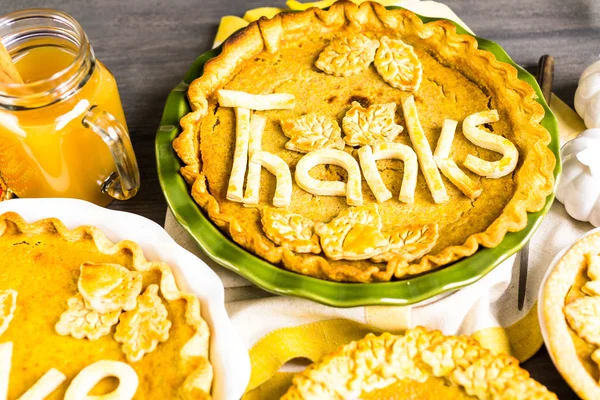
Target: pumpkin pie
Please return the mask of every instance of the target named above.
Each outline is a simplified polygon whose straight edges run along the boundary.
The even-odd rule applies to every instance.
[[[251,23],[227,40],[218,56],[206,62],[203,75],[189,85],[188,96],[192,111],[181,120],[182,131],[172,144],[184,164],[180,171],[191,187],[192,196],[210,219],[238,245],[272,263],[299,273],[330,280],[352,282],[387,281],[425,273],[475,253],[480,246],[497,247],[506,233],[522,230],[527,224],[527,213],[541,210],[553,189],[555,157],[547,147],[552,137],[539,123],[545,114],[532,87],[518,79],[516,69],[477,47],[476,38],[458,33],[450,21],[423,22],[414,13],[364,1],[360,6],[341,0],[326,10],[313,8],[299,13],[283,13]]]
[[[600,397],[600,233],[596,232],[585,237],[576,243],[562,255],[549,275],[543,288],[542,307],[547,334],[546,343],[558,369],[569,384],[582,399],[595,399]]]
[[[445,336],[438,331],[431,331],[418,327],[407,331],[401,336],[385,333],[379,336],[369,334],[365,338],[341,347],[335,352],[315,363],[293,378],[292,385],[281,400],[346,399],[348,398],[421,400],[434,399],[460,400],[465,399],[558,399],[555,395],[530,377],[527,371],[520,368],[516,359],[505,354],[495,355],[480,346],[476,340],[466,336]]]
[[[209,399],[213,374],[208,355],[209,328],[200,315],[199,298],[180,290],[175,281],[172,269],[166,263],[146,260],[139,245],[129,241],[113,243],[97,228],[85,225],[70,231],[57,219],[47,219],[28,224],[17,214],[8,212],[0,216],[0,350],[0,393],[11,398],[79,399],[108,394],[114,399],[153,398]]]

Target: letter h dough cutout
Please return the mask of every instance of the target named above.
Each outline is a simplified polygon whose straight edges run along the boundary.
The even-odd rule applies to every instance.
[[[280,93],[262,95],[230,90],[222,89],[218,91],[218,102],[223,107],[234,107],[236,119],[236,138],[233,163],[226,196],[228,200],[239,202],[243,202],[243,189],[244,179],[248,162],[248,145],[250,134],[250,124],[251,110],[259,110],[290,109],[294,107],[295,100],[295,96],[290,94]]]
[[[358,150],[358,154],[364,177],[379,203],[383,203],[392,197],[391,193],[385,186],[382,180],[376,164],[376,160],[395,158],[401,159],[404,163],[404,174],[401,188],[399,196],[399,200],[405,203],[412,203],[414,200],[414,194],[417,182],[418,164],[416,153],[408,146],[398,143],[386,143],[384,144],[378,144],[372,147],[367,145]]]
[[[443,182],[437,166],[434,160],[432,152],[429,144],[420,123],[417,110],[414,99],[414,96],[410,95],[402,104],[406,126],[408,130],[411,142],[417,155],[418,161],[427,184],[435,203],[444,203],[449,199]]]
[[[260,184],[261,168],[264,167],[276,177],[276,188],[273,200],[274,207],[287,207],[290,205],[292,192],[292,179],[289,167],[280,157],[265,151],[261,150],[262,135],[266,124],[266,117],[257,114],[253,114],[250,125],[249,153],[249,164],[245,195],[243,200],[244,204],[251,205],[256,205],[259,201]]]
[[[434,158],[438,167],[445,176],[466,196],[473,200],[480,196],[483,190],[479,184],[473,180],[461,170],[450,156],[451,148],[458,122],[454,120],[445,119],[442,128],[441,134],[434,153]]]
[[[465,118],[463,122],[463,133],[467,139],[476,145],[486,149],[501,153],[503,156],[500,160],[491,162],[483,160],[472,155],[468,155],[464,163],[465,167],[477,174],[489,178],[500,178],[509,174],[516,168],[519,156],[518,150],[512,142],[502,136],[490,133],[479,127],[479,125],[499,121],[499,116],[497,110],[488,110],[473,114]]]
[[[361,186],[361,175],[360,168],[357,161],[349,154],[343,151],[334,149],[322,149],[308,153],[299,160],[296,166],[295,173],[295,178],[298,186],[309,193],[316,195],[331,196],[346,196],[348,205],[362,205],[363,201]],[[330,164],[339,166],[345,169],[348,173],[348,183],[337,181],[321,181],[313,178],[309,175],[309,171],[314,167],[323,164]]]

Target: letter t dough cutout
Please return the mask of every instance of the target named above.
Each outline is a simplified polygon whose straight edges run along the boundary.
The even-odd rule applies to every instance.
[[[248,146],[250,131],[250,110],[246,108],[235,108],[236,122],[236,138],[233,163],[226,196],[227,200],[241,202],[243,197],[243,187],[248,158]]]
[[[258,163],[249,163],[248,170],[245,193],[243,201],[245,204],[254,205],[258,204],[259,200],[259,194],[261,170],[262,166]],[[261,150],[261,144],[263,132],[266,124],[266,117],[254,113],[251,118],[250,127],[250,133],[248,155],[250,160],[255,152]]]
[[[280,93],[261,95],[263,94],[251,94],[245,92],[221,89],[217,91],[218,103],[223,107],[245,108],[253,110],[293,109],[295,101],[295,96],[290,94]]]

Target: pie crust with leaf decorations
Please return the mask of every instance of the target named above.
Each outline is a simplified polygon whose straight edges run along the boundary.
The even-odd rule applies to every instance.
[[[387,281],[425,273],[475,253],[480,246],[496,247],[508,232],[520,231],[527,225],[527,213],[541,210],[553,189],[555,157],[548,147],[551,135],[539,124],[545,113],[532,88],[518,78],[516,68],[496,60],[492,53],[478,49],[475,37],[459,34],[451,21],[422,22],[413,12],[364,2],[360,6],[341,0],[327,10],[313,9],[258,20],[233,35],[223,45],[221,54],[205,63],[203,75],[190,84],[188,96],[192,111],[181,120],[182,132],[172,144],[184,164],[180,171],[191,187],[192,196],[211,220],[239,245],[271,263],[299,273],[330,280],[352,282]],[[324,227],[344,221],[335,232]],[[259,128],[248,131],[248,117]],[[443,143],[437,143],[446,125]]]
[[[9,399],[22,398],[81,399],[93,395],[110,394],[111,398],[125,400],[133,398],[210,399],[213,372],[209,357],[209,328],[201,316],[199,298],[178,288],[170,265],[159,261],[148,261],[137,244],[130,241],[112,242],[96,227],[85,225],[69,231],[57,218],[28,223],[15,213],[0,214],[0,346],[0,369],[4,377],[0,380],[0,391],[8,394]]]
[[[600,233],[596,232],[586,236],[578,241],[561,256],[550,273],[542,290],[542,308],[547,336],[546,345],[560,373],[578,395],[584,399],[600,399]]]
[[[286,400],[348,399],[389,399],[415,400],[440,399],[451,400],[474,399],[528,399],[550,400],[558,398],[542,385],[530,377],[528,372],[521,368],[515,358],[505,354],[494,355],[469,336],[444,336],[440,331],[428,331],[424,328],[419,327],[407,331],[401,336],[385,333],[379,336],[368,334],[365,338],[340,347],[337,351],[324,357],[293,378],[292,385],[281,399]]]

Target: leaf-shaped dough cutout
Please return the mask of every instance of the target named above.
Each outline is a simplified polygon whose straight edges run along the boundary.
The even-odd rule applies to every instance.
[[[280,122],[284,134],[291,139],[284,145],[287,149],[303,153],[308,153],[316,150],[328,148],[342,150],[345,145],[341,135],[341,130],[336,120],[330,117],[310,113],[298,118]]]
[[[0,290],[0,336],[5,332],[14,316],[15,311],[16,309],[17,291],[11,289],[6,290]]]
[[[393,142],[396,137],[402,132],[403,127],[394,122],[396,107],[396,103],[374,104],[365,109],[357,102],[353,102],[351,108],[345,115],[342,122],[342,127],[345,134],[344,140],[348,145],[356,147],[356,146],[373,145],[381,143]]]
[[[125,267],[117,264],[101,263],[83,263],[80,268],[81,273],[78,282],[78,288],[80,293],[92,309],[104,314],[113,311],[130,310],[134,308],[136,304],[136,298],[140,293],[142,289],[142,273],[138,271],[131,271]]]
[[[436,243],[439,236],[439,228],[437,223],[421,225],[411,225],[398,228],[393,231],[388,235],[389,247],[388,251],[372,258],[376,262],[388,261],[397,256],[401,256],[405,262],[410,262],[420,258],[432,250]]]
[[[321,252],[318,236],[314,233],[314,222],[304,216],[287,211],[277,210],[265,207],[260,209],[262,218],[261,219],[263,230],[266,236],[275,243],[283,247],[288,248],[298,253],[312,253],[317,254]]]
[[[373,40],[362,34],[357,34],[351,36],[335,39],[321,52],[315,66],[326,73],[331,75],[345,77],[357,74],[367,69],[375,57],[375,53],[380,44],[377,40]]]
[[[68,307],[67,311],[62,313],[59,320],[55,326],[55,331],[60,335],[70,335],[77,339],[81,339],[86,338],[91,340],[95,340],[111,332],[111,327],[117,323],[122,309],[105,313],[98,312],[89,306],[79,292],[78,294],[70,298],[67,303]]]
[[[600,296],[587,296],[578,299],[568,304],[564,308],[564,313],[570,326],[582,339],[591,344],[600,345]]]
[[[350,260],[365,260],[383,252],[387,251],[389,243],[381,231],[383,227],[378,207],[374,202],[365,206],[351,207],[342,211],[332,220],[327,224],[317,224],[316,231],[320,238],[322,248],[328,258],[335,260],[345,259]]]
[[[144,355],[155,350],[159,342],[165,342],[169,337],[169,331],[172,323],[168,320],[168,313],[166,308],[162,303],[161,299],[158,295],[158,285],[153,284],[148,286],[144,293],[138,297],[136,308],[121,314],[119,325],[117,326],[114,338],[118,343],[123,343],[122,349],[126,356],[129,362],[135,362],[141,360]]]
[[[415,91],[419,88],[422,78],[422,65],[412,46],[409,45],[398,39],[391,39],[385,36],[380,39],[380,46],[376,53],[374,61],[375,66],[378,72],[387,83],[394,87],[404,91]]]

